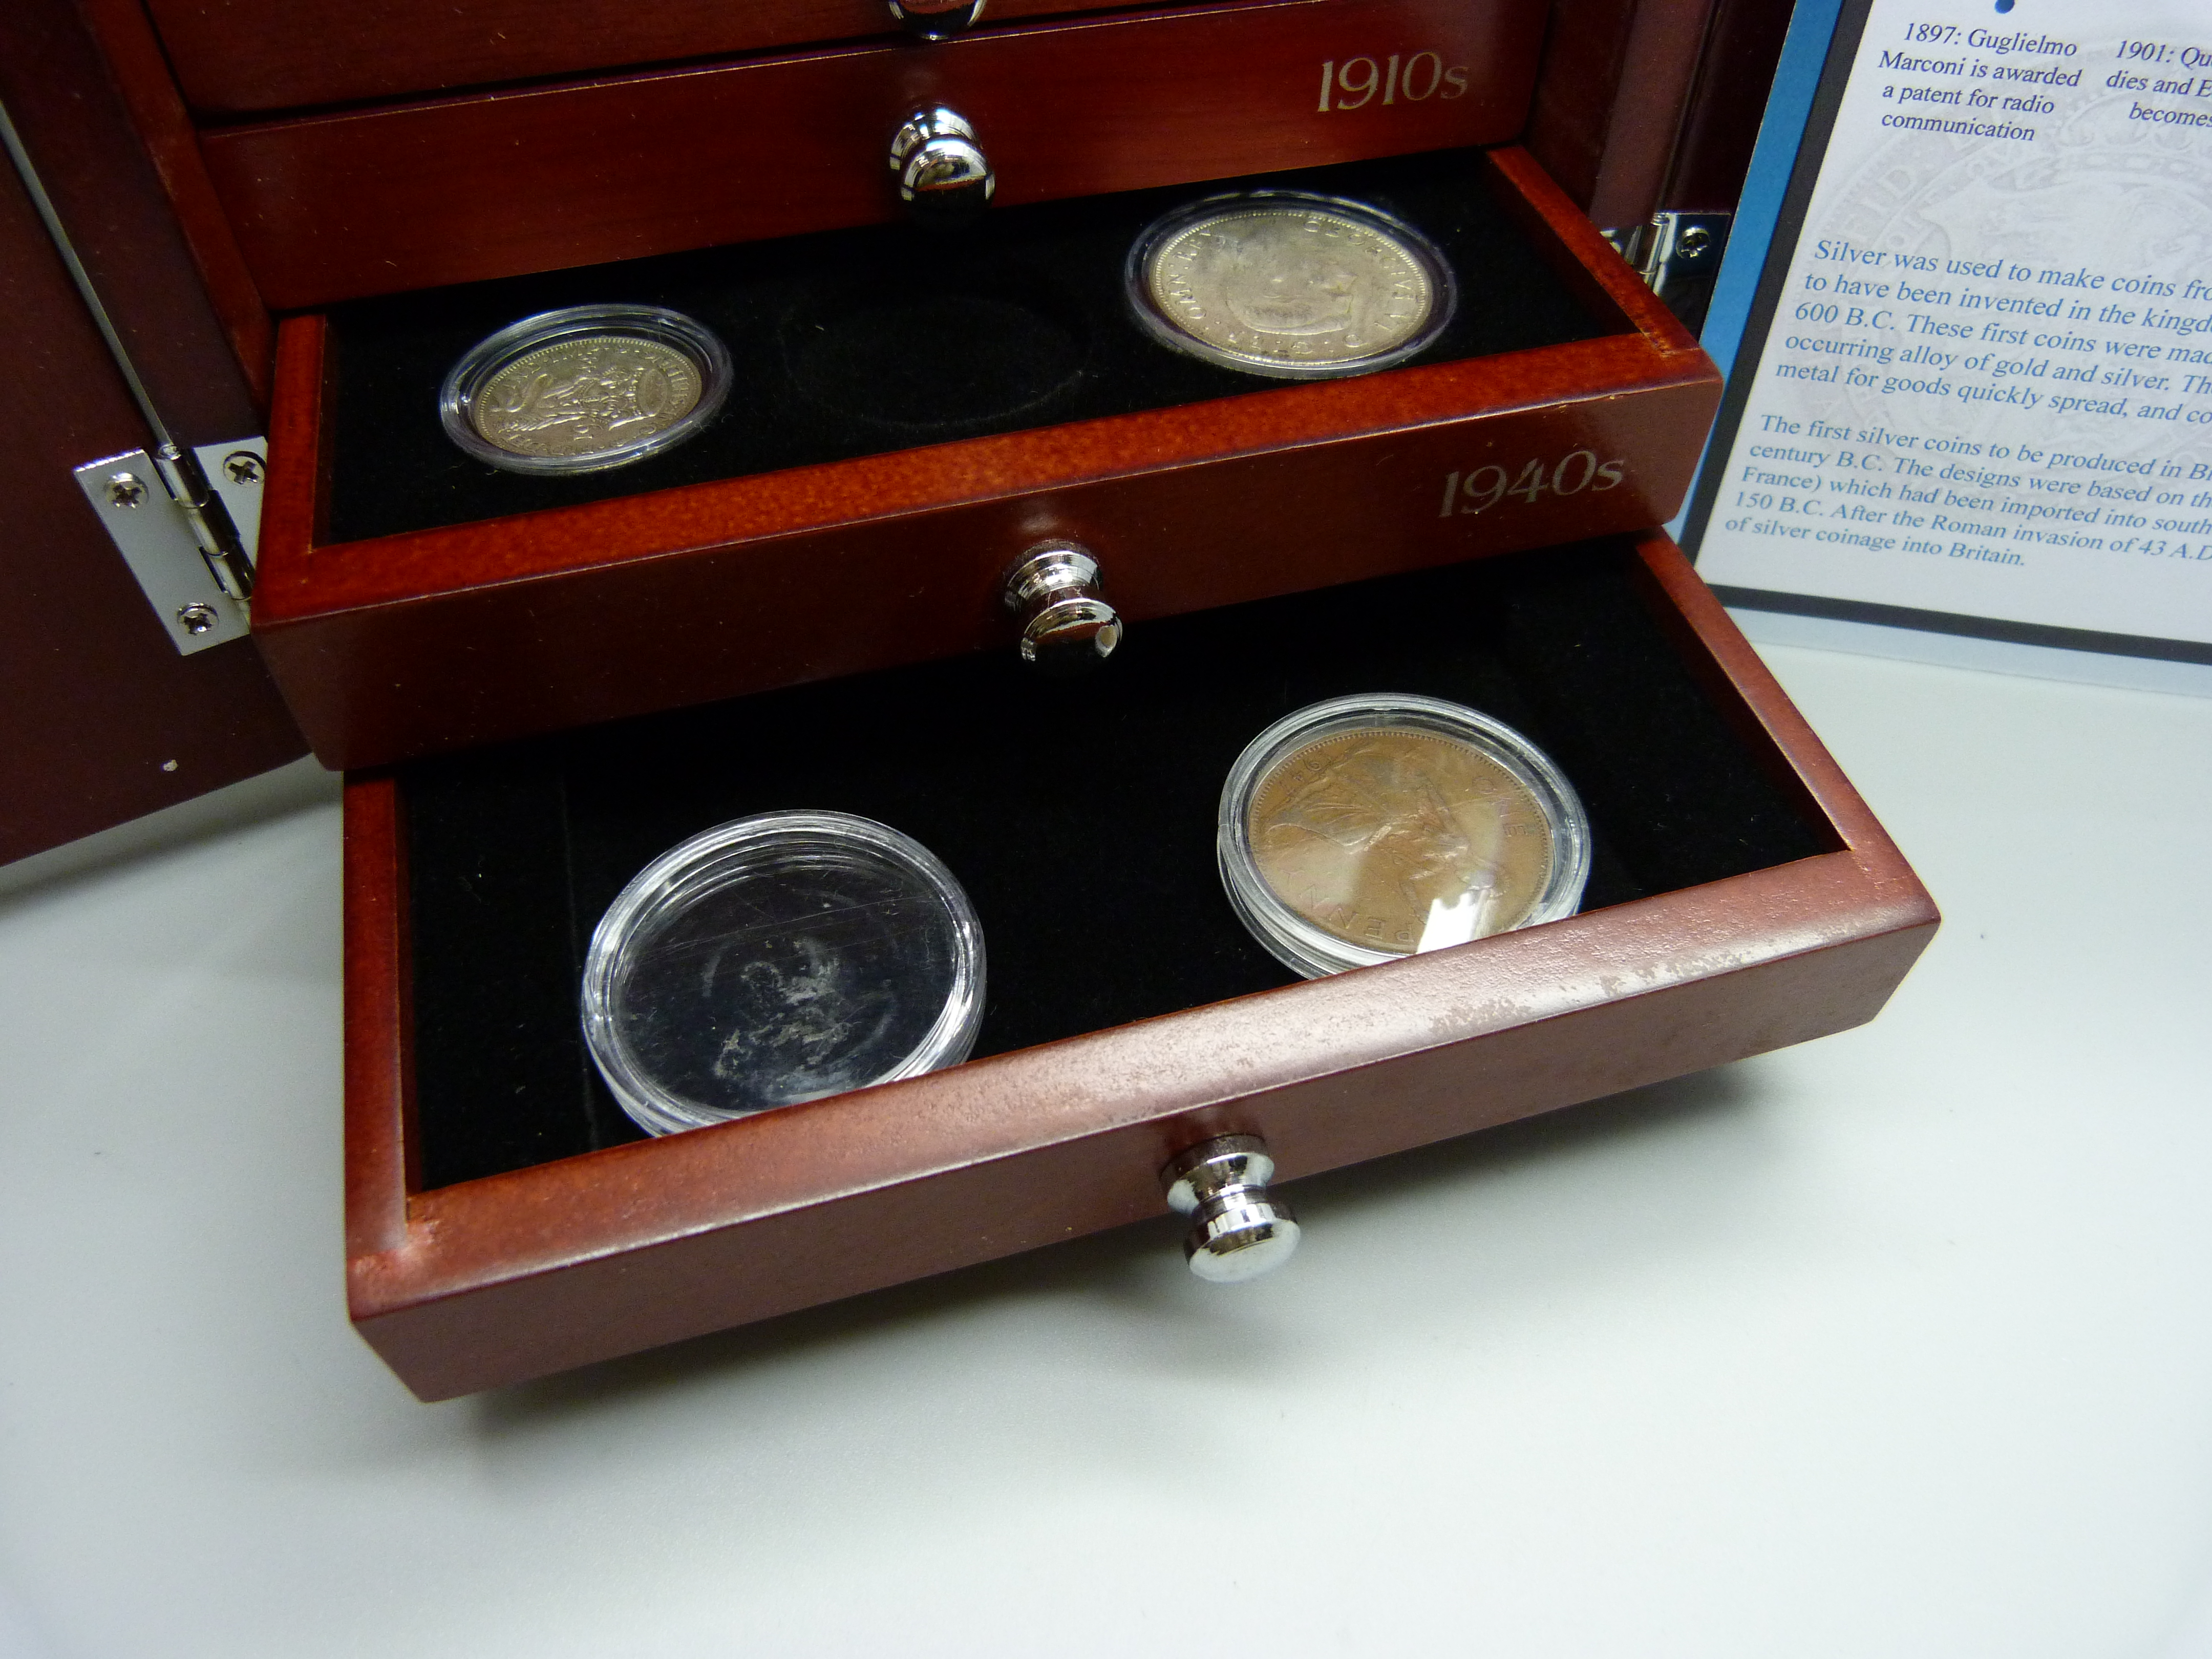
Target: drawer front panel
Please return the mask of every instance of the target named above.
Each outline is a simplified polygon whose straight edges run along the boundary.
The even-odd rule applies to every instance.
[[[897,213],[886,162],[889,136],[913,107],[943,100],[969,117],[998,173],[1000,203],[1010,205],[1510,139],[1523,123],[1544,15],[1525,0],[1279,0],[1228,11],[1156,13],[1011,29],[934,46],[874,46],[234,128],[204,136],[208,167],[263,295],[277,309],[887,220]]]
[[[374,6],[329,0],[148,0],[152,15],[189,104],[202,113],[224,115],[394,99],[477,86],[892,34],[896,32],[884,0],[567,0],[554,8],[535,0],[381,0]],[[988,19],[993,25],[1095,9],[1080,0],[989,0]]]
[[[1571,1012],[1290,1087],[1214,1103],[1079,1140],[758,1218],[631,1253],[510,1278],[437,1301],[380,1309],[407,1255],[355,1264],[356,1322],[363,1336],[418,1396],[429,1401],[496,1387],[1160,1216],[1157,1170],[1179,1150],[1217,1133],[1257,1133],[1267,1140],[1284,1180],[1374,1158],[1702,1070],[1866,1023],[1877,1013],[1933,934],[1932,915],[1900,905],[1889,915],[1854,918],[1875,936],[1626,999],[1598,1001]],[[1175,1231],[1162,1227],[1158,1249],[1173,1252]],[[1782,887],[1753,876],[1747,887]]]
[[[343,607],[293,623],[257,623],[257,638],[303,729],[326,764],[347,769],[960,652],[1012,647],[995,585],[1025,546],[1048,537],[1072,537],[1092,547],[1105,565],[1109,596],[1133,622],[1663,521],[1680,504],[1719,388],[1699,357],[1670,383],[1479,413],[1443,423],[1052,487],[757,539],[739,534],[748,483],[672,493],[681,530],[617,501],[548,515],[318,551],[311,560],[347,560],[358,574]],[[594,562],[538,580],[498,580],[408,602],[463,560],[494,561],[508,537],[526,538],[533,561],[564,547]],[[849,511],[854,496],[836,481],[866,464],[823,469],[811,498]],[[660,557],[622,557],[631,537],[688,550]],[[743,618],[776,617],[773,630],[742,626]],[[1555,355],[1613,351],[1601,341]]]

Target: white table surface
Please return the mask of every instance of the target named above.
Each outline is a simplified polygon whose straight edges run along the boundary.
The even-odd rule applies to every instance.
[[[1191,1280],[1167,1220],[547,1382],[430,1407],[416,1403],[346,1325],[341,1290],[338,816],[328,787],[297,771],[0,875],[0,1653],[28,1659],[1162,1653],[2067,1659],[2212,1653],[2212,702],[1771,647],[1770,659],[1937,895],[1948,923],[1884,1016],[1865,1030],[1461,1143],[1297,1183],[1306,1248],[1280,1276],[1234,1289]]]

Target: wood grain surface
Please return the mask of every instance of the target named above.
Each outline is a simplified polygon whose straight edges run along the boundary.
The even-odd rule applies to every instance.
[[[1660,205],[1698,72],[1715,0],[1556,0],[1540,64],[1525,143],[1598,225],[1610,228],[1641,225]],[[1764,85],[1716,87],[1709,95],[1763,108]]]
[[[10,509],[0,562],[13,631],[0,659],[0,864],[24,858],[287,763],[306,750],[258,657],[244,641],[181,657],[72,477],[76,465],[147,445],[149,430],[14,168],[0,162],[0,314],[6,317],[10,372],[0,380],[0,491]],[[76,77],[99,70],[88,41],[50,8],[30,1],[0,11],[0,91],[58,202],[80,229],[82,251],[170,421],[192,441],[224,441],[258,431],[252,395],[166,210],[158,183],[111,93]]]
[[[998,203],[1011,205],[1511,139],[1523,123],[1543,21],[1529,0],[1267,0],[1230,9],[1140,13],[1005,28],[938,46],[866,45],[220,129],[204,136],[206,164],[263,295],[277,309],[886,220],[898,213],[886,162],[889,137],[912,109],[942,100],[969,117],[998,173]],[[1404,81],[1419,58],[1420,97],[1382,86],[1355,108],[1320,109],[1324,66],[1364,57],[1381,73],[1395,53]]]
[[[94,37],[139,143],[159,178],[174,223],[160,233],[149,228],[138,234],[150,240],[165,235],[181,235],[206,299],[218,317],[257,404],[266,409],[274,343],[274,322],[247,267],[226,213],[215,194],[194,129],[144,12],[135,0],[78,0],[78,12]],[[169,329],[178,329],[200,301],[180,284],[173,296]],[[21,0],[25,4],[52,4],[54,0]]]
[[[515,1381],[1161,1213],[1157,1170],[1177,1151],[1222,1132],[1264,1134],[1285,1180],[1576,1103],[1844,1028],[1873,1017],[1929,939],[1937,915],[1910,869],[1678,552],[1655,533],[1640,549],[1656,596],[1747,729],[1820,807],[1839,851],[1452,949],[1050,1044],[665,1139],[627,1146],[416,1194],[405,1187],[404,957],[392,918],[404,902],[394,784],[374,775],[349,784],[349,1223],[351,1311],[361,1331],[417,1394],[433,1399]]]
[[[1640,0],[1625,40],[1620,70],[1607,110],[1603,144],[1586,210],[1596,223],[1607,228],[1643,223],[1658,209],[1689,104],[1710,21],[1713,0]]]
[[[1578,204],[1589,204],[1602,158],[1613,100],[1619,86],[1638,0],[1553,0],[1522,143]]]
[[[0,8],[0,95],[155,404],[181,440],[197,444],[226,441],[259,432],[273,343],[273,329],[198,167],[198,153],[156,54],[150,67],[142,51],[149,34],[138,14],[136,37],[111,0],[10,0]]]
[[[1717,0],[1707,39],[1659,206],[1668,210],[1698,212],[1734,212],[1741,191],[1793,9],[1787,0]]]
[[[320,757],[344,769],[1010,642],[995,585],[1024,548],[1050,536],[1082,540],[1104,561],[1117,606],[1133,621],[1648,525],[1668,517],[1686,488],[1719,390],[1710,361],[1528,158],[1509,150],[1489,158],[1493,183],[1540,236],[1539,245],[1623,331],[1575,344],[1262,391],[1194,405],[989,437],[372,541],[319,545],[325,329],[313,318],[285,325],[255,622],[258,641]],[[1508,498],[1489,512],[1443,511],[1447,480],[1492,464],[1577,481],[1586,467],[1619,465],[1619,484]],[[732,628],[732,617],[767,616],[775,629]]]
[[[343,0],[148,0],[184,93],[198,112],[216,116],[403,97],[455,88],[898,33],[882,0],[568,0],[555,8],[533,0],[388,0],[368,7]],[[986,25],[1101,9],[1077,0],[989,0]]]

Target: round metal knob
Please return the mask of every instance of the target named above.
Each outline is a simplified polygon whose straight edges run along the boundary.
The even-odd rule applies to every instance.
[[[1120,643],[1123,628],[1116,611],[1098,594],[1103,579],[1097,561],[1081,544],[1070,541],[1051,541],[1033,545],[1003,580],[1003,602],[1022,617],[1019,651],[1023,659],[1051,676],[1068,676],[1089,671],[1108,658]]]
[[[985,9],[985,0],[887,0],[892,17],[910,33],[923,40],[941,41],[963,32],[979,21]]]
[[[988,204],[995,190],[995,177],[969,123],[953,110],[939,106],[921,110],[910,116],[892,137],[889,157],[901,201],[916,218],[930,223],[953,225],[973,220]]]
[[[1239,1134],[1216,1138],[1185,1151],[1160,1172],[1170,1207],[1194,1219],[1183,1247],[1188,1264],[1195,1276],[1216,1283],[1242,1282],[1274,1270],[1297,1249],[1301,1229],[1289,1204],[1267,1190],[1276,1167],[1262,1140],[1256,1136]]]

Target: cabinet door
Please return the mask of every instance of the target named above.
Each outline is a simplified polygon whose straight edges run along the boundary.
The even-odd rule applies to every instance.
[[[0,537],[0,862],[10,861],[282,764],[305,748],[249,641],[180,656],[77,487],[74,467],[149,444],[149,431],[15,169],[0,161],[0,314],[9,319],[0,388],[0,498],[8,503],[8,534]],[[246,380],[199,287],[153,167],[125,122],[99,60],[70,15],[38,0],[11,0],[0,9],[0,95],[93,270],[125,337],[145,343],[142,371],[181,441],[203,444],[248,436],[260,430]]]

